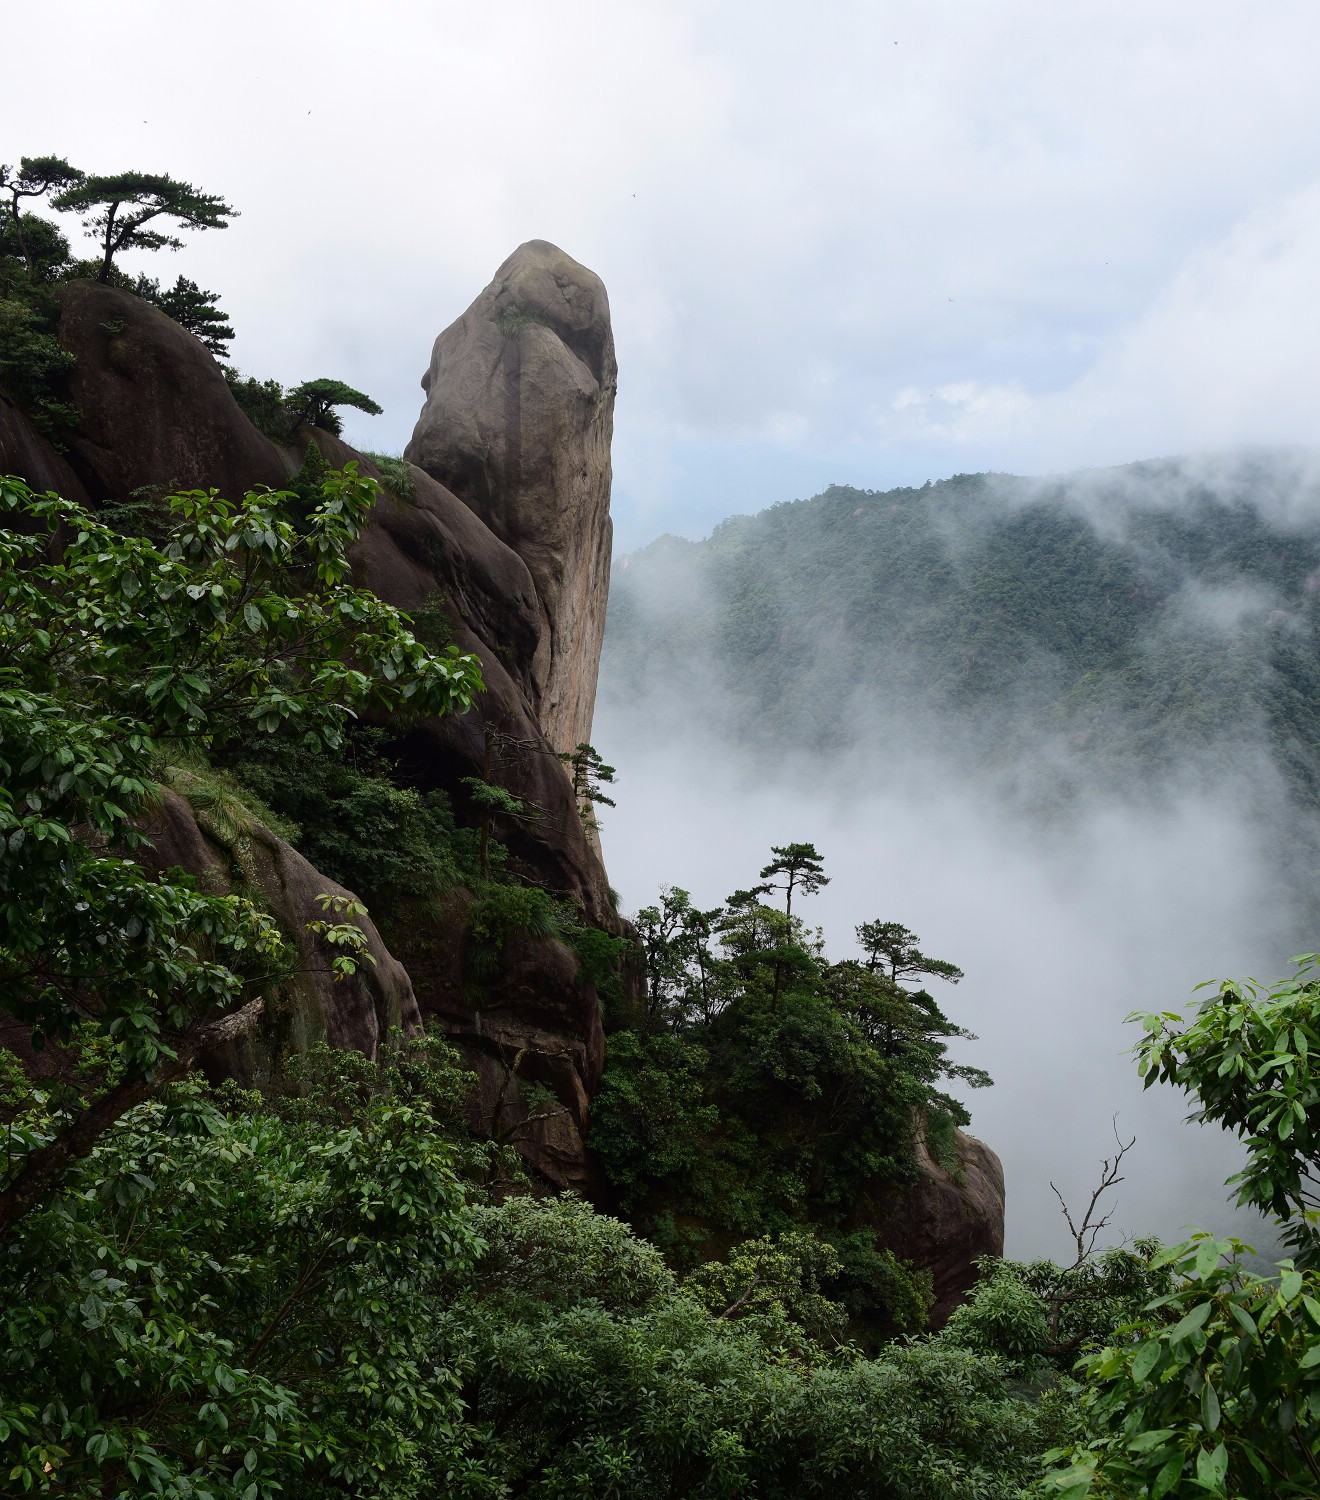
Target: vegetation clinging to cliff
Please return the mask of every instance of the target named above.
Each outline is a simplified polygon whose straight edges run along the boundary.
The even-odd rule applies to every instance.
[[[66,1165],[170,1073],[260,1014],[262,993],[280,968],[282,941],[269,918],[244,897],[204,895],[190,877],[154,880],[115,853],[141,842],[134,820],[150,799],[160,756],[170,742],[203,748],[239,734],[285,730],[333,746],[358,708],[397,704],[437,713],[467,707],[482,684],[476,661],[451,648],[436,656],[416,642],[399,611],[349,584],[347,554],[374,500],[375,485],[351,472],[326,476],[320,500],[300,528],[287,517],[279,495],[248,495],[239,506],[196,492],[171,498],[164,540],[120,536],[80,507],[10,479],[0,480],[0,511],[13,528],[0,531],[0,879],[8,896],[0,906],[0,992],[34,1046],[63,1039],[88,1018],[114,1049],[116,1083],[14,1161],[0,1189],[0,1230],[30,1210]],[[332,934],[351,951],[357,929],[348,924]]]
[[[625,1212],[681,1264],[703,1255],[711,1245],[809,1224],[842,1254],[836,1288],[857,1313],[884,1326],[922,1327],[930,1301],[921,1277],[878,1248],[866,1212],[913,1177],[916,1132],[952,1147],[952,1126],[968,1122],[967,1110],[938,1086],[947,1077],[984,1086],[987,1075],[948,1056],[948,1041],[971,1034],[949,1021],[927,989],[910,987],[912,980],[961,978],[953,965],[921,955],[914,935],[898,924],[874,922],[860,928],[866,958],[832,963],[791,904],[827,881],[813,846],[795,843],[776,850],[753,889],[736,892],[722,908],[701,912],[682,890],[668,889],[636,918],[645,948],[649,994],[646,1014],[615,1018],[591,1139]],[[784,910],[765,903],[775,889],[783,893]]]

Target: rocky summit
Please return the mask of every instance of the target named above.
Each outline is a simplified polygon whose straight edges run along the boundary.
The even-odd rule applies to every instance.
[[[532,240],[515,250],[464,314],[437,337],[422,385],[427,398],[405,456],[451,490],[526,562],[537,591],[541,630],[531,668],[531,685],[541,728],[556,749],[570,749],[590,736],[609,582],[612,530],[609,509],[611,474],[610,447],[617,372],[606,288],[597,276],[547,241]]]

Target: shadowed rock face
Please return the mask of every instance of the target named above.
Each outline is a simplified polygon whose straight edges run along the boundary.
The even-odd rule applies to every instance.
[[[244,816],[229,827],[175,791],[164,790],[157,812],[143,825],[152,846],[134,854],[140,863],[156,873],[180,866],[198,876],[204,888],[221,895],[239,887],[255,889],[296,953],[294,970],[268,1005],[264,1031],[227,1047],[223,1055],[207,1059],[208,1072],[258,1083],[270,1078],[281,1051],[304,1051],[318,1040],[374,1058],[381,1041],[392,1028],[411,1033],[421,1029],[421,1015],[408,973],[390,952],[371,919],[358,919],[367,937],[372,962],[363,962],[354,976],[335,981],[330,966],[334,951],[307,927],[326,916],[317,899],[323,895],[352,899],[352,894],[317,870],[297,851],[255,819]]]
[[[532,693],[539,724],[555,749],[570,749],[590,737],[609,578],[612,530],[609,514],[612,419],[617,374],[607,297],[600,279],[549,242],[535,240],[518,247],[463,316],[438,336],[422,385],[428,396],[405,455],[461,498],[527,564],[537,592],[543,628],[533,666]]]
[[[880,1242],[899,1256],[931,1270],[934,1295],[930,1326],[940,1328],[977,1280],[976,1260],[982,1256],[1002,1256],[1004,1239],[1005,1185],[1001,1161],[987,1145],[959,1130],[954,1133],[958,1172],[953,1176],[931,1158],[923,1138],[916,1141],[917,1182],[900,1198],[890,1200],[869,1220],[879,1232]]]
[[[234,499],[258,485],[281,486],[291,473],[286,455],[248,423],[233,401],[219,367],[194,337],[159,310],[126,293],[92,282],[74,281],[61,290],[60,344],[78,359],[69,381],[70,397],[81,413],[80,431],[70,443],[69,461],[93,499],[124,501],[144,485],[168,489],[213,488]]]

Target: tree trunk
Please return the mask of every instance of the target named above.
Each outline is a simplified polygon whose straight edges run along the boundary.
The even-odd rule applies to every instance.
[[[125,1080],[94,1100],[47,1145],[32,1150],[15,1179],[0,1194],[0,1243],[7,1239],[21,1219],[55,1189],[68,1166],[90,1153],[102,1135],[131,1109],[152,1095],[159,1087],[186,1074],[201,1053],[245,1035],[260,1021],[265,1002],[258,998],[236,1012],[192,1029],[181,1038],[175,1058],[163,1062],[150,1079],[143,1075]]]

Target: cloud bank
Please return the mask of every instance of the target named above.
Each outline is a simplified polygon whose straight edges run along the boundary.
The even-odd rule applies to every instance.
[[[287,381],[334,373],[381,400],[386,416],[350,419],[353,442],[398,451],[411,431],[430,345],[520,240],[547,236],[599,272],[611,291],[620,359],[615,511],[625,546],[669,529],[698,535],[722,514],[846,481],[879,487],[986,467],[1031,472],[1244,441],[1309,442],[1320,302],[1314,295],[1320,184],[1312,146],[1320,121],[1312,64],[1320,38],[1320,11],[1300,0],[1247,8],[1221,0],[969,6],[958,0],[843,1],[823,8],[745,0],[509,1],[496,20],[478,7],[390,0],[367,13],[347,0],[230,1],[202,16],[156,0],[54,0],[7,17],[9,155],[61,151],[90,170],[161,169],[226,194],[244,215],[226,233],[195,236],[183,255],[133,263],[219,289],[239,331],[235,358],[246,371]]]

